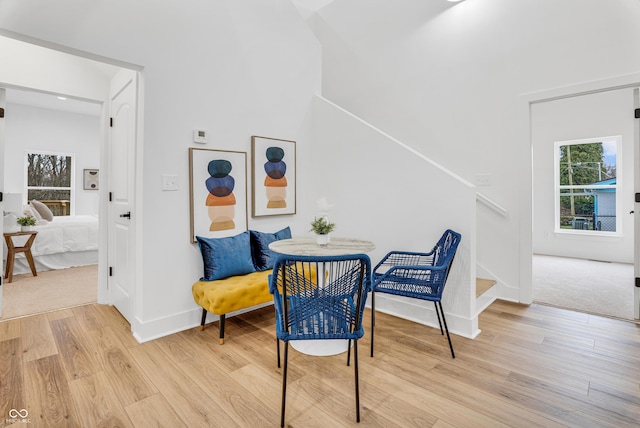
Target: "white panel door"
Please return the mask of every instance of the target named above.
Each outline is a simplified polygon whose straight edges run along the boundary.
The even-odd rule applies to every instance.
[[[111,85],[110,104],[111,119],[109,153],[109,189],[110,193],[109,218],[109,300],[131,324],[134,308],[135,288],[135,236],[134,231],[135,217],[132,211],[134,204],[134,184],[137,111],[136,107],[137,91],[137,73],[130,70],[122,70],[113,80]]]
[[[4,196],[4,154],[5,132],[5,119],[2,117],[0,117],[0,165],[3,165],[2,169],[3,173],[0,173],[0,190]],[[4,269],[0,274],[0,318],[2,315],[2,301],[3,283]],[[6,91],[4,88],[0,88],[0,108],[5,109]],[[0,233],[4,233],[3,228],[3,223],[0,223]],[[4,208],[4,202],[0,202],[0,208]],[[5,247],[0,247],[0,255],[2,255],[3,249]]]
[[[636,202],[634,210],[635,235],[634,258],[634,274],[635,278],[634,297],[634,319],[640,319],[640,287],[638,287],[640,280],[640,203]],[[640,195],[640,107],[640,89],[636,88],[633,93],[635,110],[634,137],[634,145],[637,149],[635,153],[634,160],[635,182],[634,181],[636,195]]]

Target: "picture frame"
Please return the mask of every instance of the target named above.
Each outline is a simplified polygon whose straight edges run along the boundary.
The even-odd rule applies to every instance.
[[[296,213],[296,141],[258,136],[252,136],[252,217],[279,215],[290,215]]]
[[[233,236],[248,230],[247,173],[247,152],[242,152],[212,149],[194,148],[189,148],[190,224],[190,238],[192,243],[197,242],[196,236],[212,238]]]
[[[83,169],[83,190],[99,190],[99,169]]]

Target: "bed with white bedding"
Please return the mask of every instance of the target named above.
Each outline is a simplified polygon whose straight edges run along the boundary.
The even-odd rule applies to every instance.
[[[98,215],[80,215],[78,216],[57,216],[51,221],[46,224],[34,226],[34,230],[38,232],[31,249],[37,271],[41,271],[89,265],[98,263]],[[14,275],[31,272],[23,253],[18,253],[15,258]],[[26,241],[26,237],[13,237],[16,246],[22,245],[21,239]],[[7,247],[3,239],[3,262],[6,262]]]

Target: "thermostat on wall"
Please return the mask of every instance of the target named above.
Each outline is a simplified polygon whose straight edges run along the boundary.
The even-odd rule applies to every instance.
[[[194,142],[197,143],[202,143],[200,144],[206,143],[205,135],[205,131],[203,130],[194,130],[193,133]]]

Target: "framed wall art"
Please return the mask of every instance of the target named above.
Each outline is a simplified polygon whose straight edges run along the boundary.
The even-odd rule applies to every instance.
[[[226,237],[238,234],[248,229],[247,188],[247,165],[246,152],[229,151],[209,149],[189,148],[190,192],[190,203],[191,223],[190,228],[191,242],[196,243],[196,236],[211,237]]]
[[[99,190],[99,169],[83,169],[83,190]]]
[[[252,175],[253,179],[252,192],[252,217],[292,214],[296,214],[296,145],[294,141],[256,136],[252,136]]]

